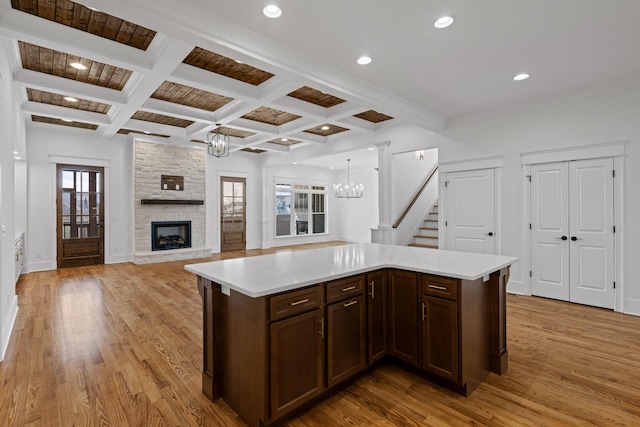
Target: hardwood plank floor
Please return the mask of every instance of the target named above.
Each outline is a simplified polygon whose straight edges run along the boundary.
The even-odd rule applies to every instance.
[[[202,322],[201,303],[193,274],[186,271],[183,266],[203,259],[137,266],[129,263],[65,269],[22,275],[18,287],[20,310],[5,360],[0,366],[0,426],[237,426],[244,425],[223,401],[210,402],[201,394]],[[485,425],[491,426],[640,425],[640,318],[610,311],[533,297],[509,295],[507,302],[509,369],[503,377],[493,374],[466,399],[387,363],[288,422],[288,426],[420,426]],[[297,247],[215,254],[211,259],[256,255],[299,248]]]

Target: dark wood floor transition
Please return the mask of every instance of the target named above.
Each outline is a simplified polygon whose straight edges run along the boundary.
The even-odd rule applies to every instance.
[[[182,268],[191,261],[136,266],[130,263],[72,268],[22,275],[18,288],[20,310],[5,360],[0,366],[0,426],[236,426],[243,425],[222,401],[211,403],[201,393],[202,323],[201,304],[194,276]],[[395,367],[385,364],[287,424],[291,426],[418,426],[485,425],[493,426],[640,425],[640,318],[610,311],[533,297],[511,296],[507,297],[509,369],[504,377],[492,374],[466,399]],[[225,258],[260,254],[274,251],[242,251],[223,254]]]

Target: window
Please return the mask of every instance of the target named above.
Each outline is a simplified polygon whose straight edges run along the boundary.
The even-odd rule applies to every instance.
[[[321,234],[326,232],[326,193],[324,185],[297,184],[280,182],[275,184],[276,237],[285,236],[302,236],[312,234]]]

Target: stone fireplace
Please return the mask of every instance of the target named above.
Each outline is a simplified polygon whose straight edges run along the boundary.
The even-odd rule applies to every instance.
[[[206,152],[198,149],[138,141],[134,141],[134,210],[135,240],[134,263],[139,264],[209,257],[212,249],[206,246],[205,237],[206,228],[205,193],[206,182],[205,178]],[[166,176],[179,180],[180,185],[166,185]]]

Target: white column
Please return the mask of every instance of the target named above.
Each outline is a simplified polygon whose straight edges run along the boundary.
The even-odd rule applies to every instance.
[[[389,244],[391,240],[392,225],[391,212],[391,155],[389,148],[391,141],[380,142],[375,144],[378,149],[378,175],[379,207],[379,224],[377,230],[372,232],[372,242],[377,243]]]
[[[270,246],[268,242],[269,230],[269,215],[268,210],[270,205],[269,200],[269,194],[271,194],[271,190],[270,185],[271,185],[268,181],[268,170],[266,167],[262,167],[261,172],[262,181],[261,184],[263,190],[262,193],[262,217],[260,221],[261,225],[261,248],[264,249],[268,248]]]

